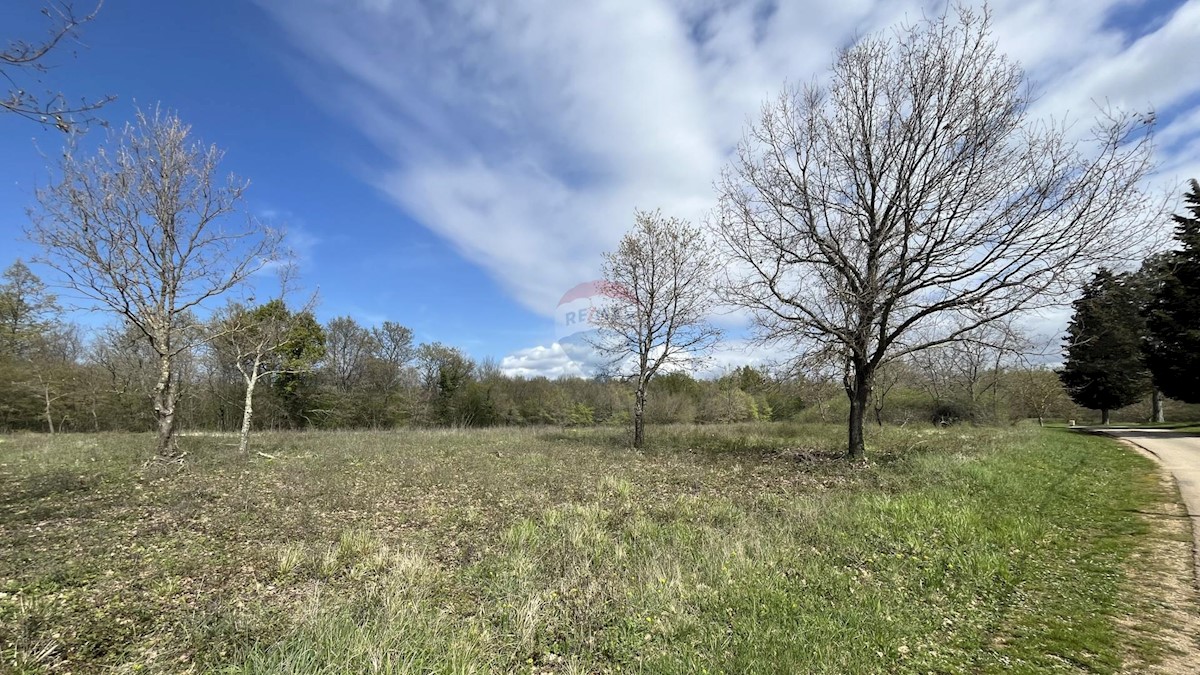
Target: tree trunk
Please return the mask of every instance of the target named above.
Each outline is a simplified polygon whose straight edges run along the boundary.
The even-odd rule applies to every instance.
[[[1110,410],[1106,409],[1102,409],[1101,412],[1102,417],[1101,424],[1107,427],[1110,423]]]
[[[871,374],[867,372],[866,366],[861,364],[855,364],[852,379],[847,380],[846,389],[850,402],[850,408],[848,422],[848,445],[846,458],[852,461],[866,460],[864,430],[864,423],[866,411],[869,404],[871,389]]]
[[[634,448],[641,449],[644,443],[644,413],[646,393],[646,380],[639,379],[638,385],[635,394],[635,399],[633,419],[634,426],[633,445]]]
[[[1151,422],[1156,423],[1161,423],[1165,422],[1165,417],[1163,405],[1163,398],[1161,393],[1156,387],[1152,391],[1152,395],[1151,399],[1152,407]]]
[[[158,426],[158,435],[156,452],[161,457],[171,456],[177,448],[175,433],[175,410],[177,394],[176,387],[171,369],[172,364],[169,356],[163,354],[160,358],[160,372],[154,395],[154,409]]]
[[[251,423],[253,412],[253,396],[258,378],[258,361],[256,358],[255,367],[255,371],[246,379],[246,388],[244,400],[243,416],[239,444],[239,452],[243,455],[248,454],[248,445],[251,428]]]
[[[51,405],[52,401],[50,394],[49,387],[45,385],[44,390],[45,414],[48,425],[50,435],[55,435],[55,428],[52,413],[52,407]]]

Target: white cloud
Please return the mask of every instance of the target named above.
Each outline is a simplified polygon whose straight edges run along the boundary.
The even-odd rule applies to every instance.
[[[592,377],[600,373],[610,362],[581,340],[569,340],[517,351],[501,359],[500,368],[505,374],[512,377],[546,377],[554,379],[565,377]],[[784,359],[776,351],[748,340],[739,340],[724,341],[700,363],[693,364],[679,363],[667,365],[665,371],[684,369],[700,378],[718,377],[744,365],[759,367],[771,367]]]
[[[589,350],[575,350],[556,341],[549,346],[541,346],[520,350],[503,358],[499,366],[507,376],[524,378],[545,377],[556,379],[564,377],[590,377],[596,374],[596,368],[599,364]]]
[[[866,33],[941,12],[945,1],[848,0],[840,3],[757,0],[615,0],[599,3],[569,3],[538,0],[453,0],[428,4],[411,0],[362,0],[358,12],[336,0],[259,0],[292,40],[297,58],[292,69],[312,98],[373,142],[382,158],[365,176],[398,205],[485,270],[526,307],[549,318],[561,293],[596,274],[600,252],[611,247],[631,224],[634,208],[655,208],[698,221],[713,204],[712,184],[750,117],[787,82],[800,83],[822,75],[835,50]],[[1176,108],[1196,102],[1200,81],[1187,69],[1200,33],[1200,3],[1191,2],[1133,28],[1113,25],[1112,13],[1145,11],[1127,0],[993,0],[997,36],[1003,50],[1022,62],[1039,86],[1038,114],[1091,116],[1095,100],[1158,110],[1164,122],[1163,172],[1168,179],[1200,175],[1200,115]],[[565,374],[564,354],[553,345],[512,354],[512,369]]]

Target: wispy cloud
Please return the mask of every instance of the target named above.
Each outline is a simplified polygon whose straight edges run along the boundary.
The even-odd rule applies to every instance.
[[[700,220],[713,203],[712,185],[748,120],[786,81],[803,82],[822,74],[834,51],[858,36],[905,20],[941,12],[944,2],[851,0],[844,2],[775,2],[770,0],[612,0],[592,3],[548,2],[543,0],[361,0],[355,12],[337,0],[259,0],[294,45],[293,72],[315,101],[343,119],[377,147],[382,163],[363,176],[422,224],[451,243],[460,254],[488,271],[519,302],[546,317],[567,288],[595,276],[600,252],[613,246],[631,223],[634,209],[661,207],[665,212]],[[1191,77],[1186,66],[1200,36],[1200,2],[1162,11],[1162,4],[1126,0],[1003,0],[992,3],[1002,48],[1027,67],[1043,94],[1039,111],[1090,116],[1094,100],[1138,108],[1156,107],[1170,142],[1161,155],[1171,178],[1199,174],[1200,119],[1191,108],[1200,100],[1200,78]],[[549,362],[555,347],[521,357]]]

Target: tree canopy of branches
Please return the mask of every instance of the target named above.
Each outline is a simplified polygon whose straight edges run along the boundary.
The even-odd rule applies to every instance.
[[[1147,363],[1159,388],[1168,396],[1191,403],[1200,403],[1200,183],[1193,179],[1185,196],[1186,213],[1173,216],[1176,226],[1175,238],[1182,245],[1181,249],[1165,255],[1159,265],[1162,274],[1155,275],[1159,283],[1146,311],[1148,338],[1146,346]]]
[[[1101,411],[1103,424],[1108,424],[1111,410],[1135,403],[1151,391],[1150,377],[1142,358],[1142,327],[1136,288],[1132,287],[1128,276],[1119,276],[1101,268],[1084,290],[1082,296],[1074,302],[1074,313],[1068,327],[1066,339],[1066,360],[1059,376],[1072,400],[1084,407]]]
[[[680,366],[702,356],[715,345],[720,333],[709,321],[715,298],[712,284],[718,269],[715,253],[699,230],[681,219],[664,217],[657,212],[636,212],[634,228],[622,238],[615,252],[605,254],[602,268],[605,292],[610,299],[595,311],[592,321],[601,330],[593,345],[609,358],[617,371],[631,379],[635,384],[633,447],[641,448],[644,442],[644,417],[647,383],[665,366]]]
[[[61,311],[54,295],[49,292],[45,284],[19,259],[3,271],[0,284],[0,354],[23,356],[34,347],[34,343],[46,332],[51,329]]]
[[[435,342],[422,345],[416,350],[415,357],[421,383],[429,407],[430,421],[444,426],[471,426],[476,423],[476,417],[480,411],[477,406],[471,391],[472,377],[476,370],[476,365],[462,350]]]
[[[178,398],[176,362],[183,354],[212,337],[195,318],[195,309],[243,283],[251,274],[280,256],[280,235],[247,216],[243,223],[236,222],[247,183],[232,176],[218,176],[221,151],[193,140],[189,127],[173,114],[139,112],[135,122],[109,134],[106,144],[89,157],[79,157],[71,145],[65,149],[53,183],[37,191],[38,208],[31,211],[30,238],[43,249],[39,260],[61,274],[63,284],[100,307],[116,313],[146,339],[159,360],[153,403],[158,428],[157,453],[167,456],[174,451],[176,405]]]
[[[366,365],[373,354],[377,352],[381,346],[371,330],[360,325],[349,316],[333,318],[326,327],[327,342],[326,369],[334,376],[334,383],[339,390],[344,392],[353,390],[366,375]]]
[[[1002,381],[1006,374],[1032,347],[1030,341],[1012,321],[1001,319],[961,334],[958,339],[910,354],[906,361],[916,366],[922,388],[939,404],[935,422],[943,424],[960,421],[982,422],[989,421],[996,422],[1001,418],[996,408],[1000,402],[997,395]],[[989,399],[992,409],[986,411],[985,398]]]
[[[65,132],[91,119],[91,114],[114,98],[109,96],[91,102],[84,100],[73,102],[60,92],[48,91],[40,94],[30,88],[41,86],[40,78],[47,70],[49,57],[63,48],[64,44],[74,39],[80,26],[93,20],[100,9],[100,2],[90,13],[78,14],[72,3],[67,1],[50,0],[44,3],[40,11],[49,23],[48,32],[40,39],[31,40],[12,38],[0,46],[0,81],[7,82],[7,93],[0,89],[0,112],[8,112],[47,125],[53,125]]]
[[[1024,71],[998,51],[990,32],[988,15],[960,6],[942,16],[861,40],[837,55],[826,83],[798,87],[766,105],[719,184],[720,202],[715,226],[731,262],[725,297],[756,314],[760,336],[844,364],[843,386],[851,404],[848,419],[848,458],[865,458],[863,420],[876,370],[885,362],[956,338],[978,327],[1031,307],[1053,303],[1082,284],[1098,263],[1135,256],[1153,225],[1147,198],[1138,186],[1151,168],[1151,116],[1103,114],[1090,137],[1074,142],[1065,126],[1032,119]]]
[[[63,419],[55,413],[55,404],[68,395],[75,384],[71,367],[81,348],[78,331],[72,326],[63,322],[57,300],[42,281],[22,261],[17,260],[0,275],[0,426],[11,426],[11,422],[29,415],[32,410],[39,409],[47,431],[53,434]]]

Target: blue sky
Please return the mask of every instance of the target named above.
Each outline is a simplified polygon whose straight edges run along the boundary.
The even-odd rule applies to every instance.
[[[227,150],[224,168],[251,180],[247,208],[286,229],[302,259],[302,282],[320,289],[322,319],[346,313],[367,324],[389,319],[412,327],[422,341],[439,340],[500,360],[514,373],[571,373],[566,353],[555,344],[553,313],[563,292],[595,277],[600,259],[632,222],[634,208],[654,208],[699,221],[713,204],[712,184],[751,115],[785,84],[820,76],[836,48],[858,36],[937,9],[941,4],[890,0],[765,2],[754,0],[608,0],[603,2],[354,0],[171,1],[108,0],[74,52],[60,54],[44,82],[73,96],[119,96],[101,114],[115,125],[130,118],[135,106],[162,103],[193,125],[196,135]],[[1000,47],[1025,65],[1042,95],[1037,114],[1087,118],[1101,101],[1159,112],[1163,187],[1200,173],[1199,0],[1011,0],[992,3]],[[0,265],[33,252],[20,233],[35,184],[46,177],[42,152],[54,154],[62,137],[10,115],[0,119]],[[21,0],[0,4],[0,40],[39,33],[36,2]],[[758,358],[735,347],[717,359],[725,365]]]

